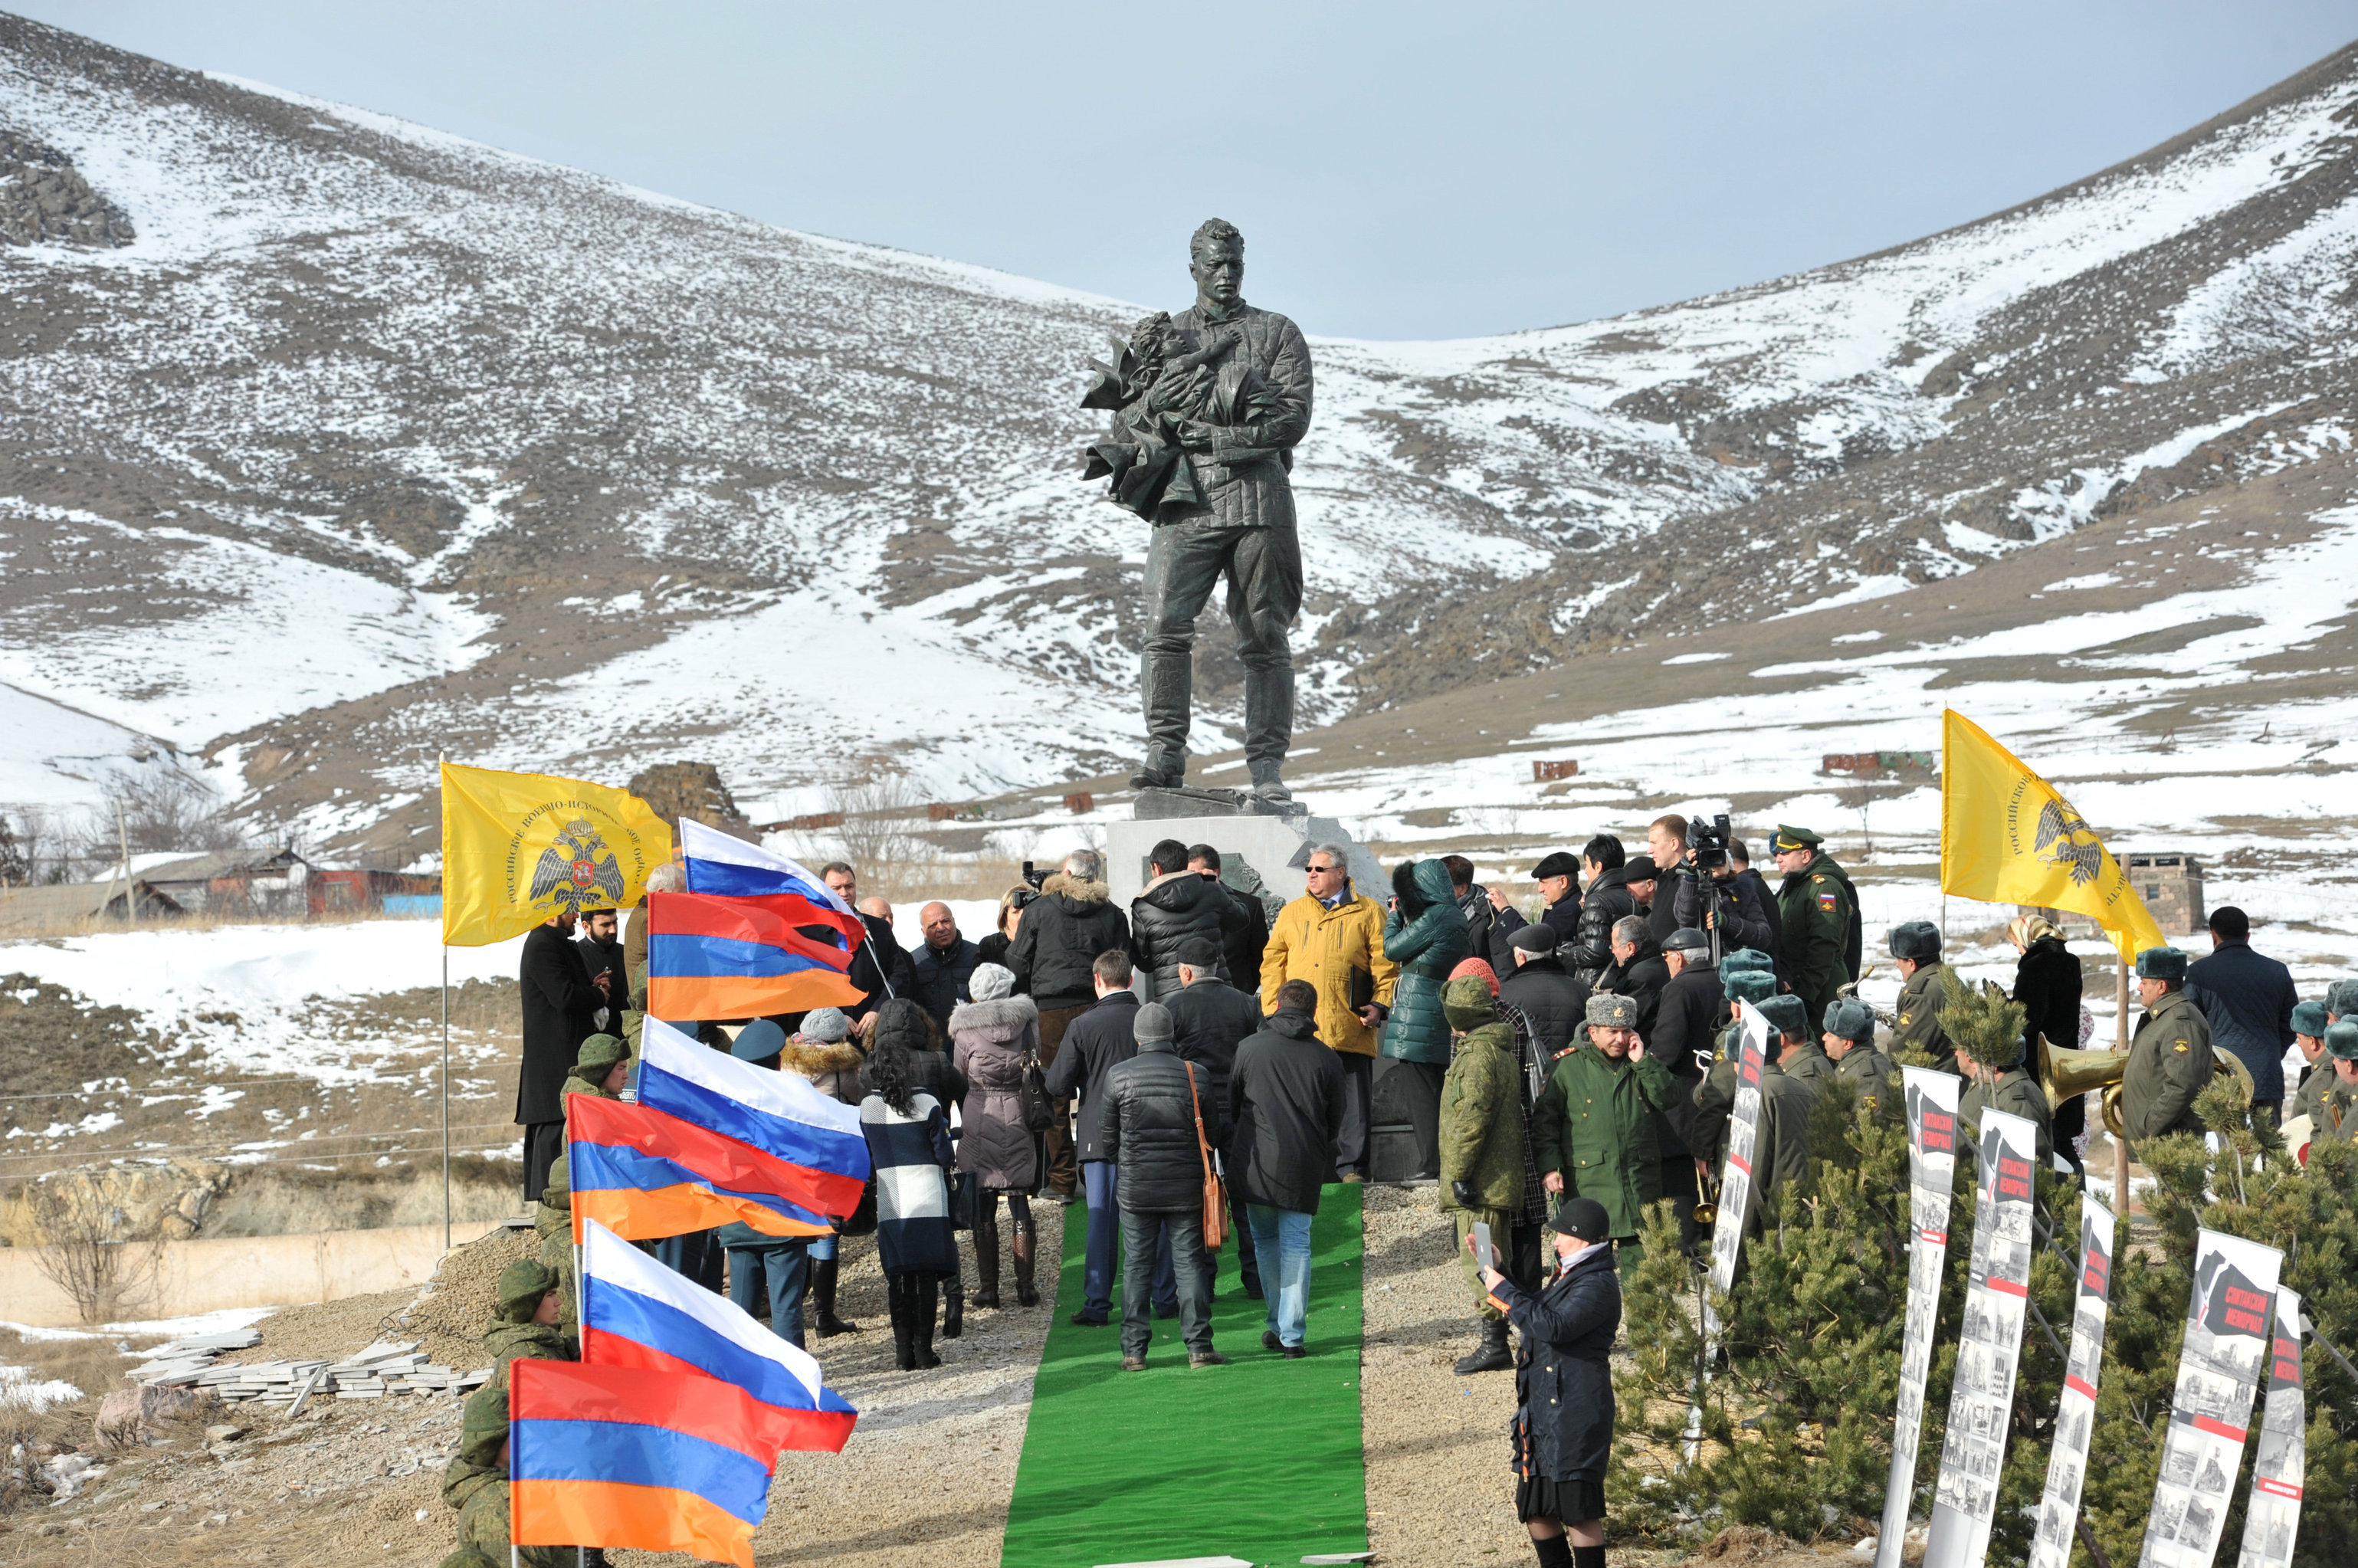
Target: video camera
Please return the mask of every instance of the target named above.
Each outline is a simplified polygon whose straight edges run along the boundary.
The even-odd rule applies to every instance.
[[[1036,868],[1034,862],[1027,860],[1022,863],[1022,879],[1036,894],[1042,891],[1049,872]],[[1721,821],[1724,827],[1726,819],[1723,817]]]
[[[1691,864],[1696,870],[1706,873],[1725,868],[1729,864],[1729,845],[1732,836],[1731,819],[1726,814],[1714,816],[1707,826],[1698,818],[1691,823],[1689,828],[1689,846],[1693,853]]]

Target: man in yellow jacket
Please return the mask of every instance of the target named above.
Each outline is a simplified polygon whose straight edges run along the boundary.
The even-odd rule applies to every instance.
[[[1264,949],[1260,979],[1263,1013],[1275,1012],[1278,989],[1290,979],[1303,979],[1317,989],[1317,1036],[1334,1051],[1345,1069],[1343,1114],[1338,1138],[1337,1169],[1345,1182],[1364,1182],[1368,1170],[1372,1065],[1377,1051],[1377,1032],[1390,1010],[1398,969],[1383,950],[1384,909],[1373,899],[1358,894],[1350,883],[1346,849],[1336,845],[1320,845],[1310,853],[1304,869],[1309,892],[1281,910]]]

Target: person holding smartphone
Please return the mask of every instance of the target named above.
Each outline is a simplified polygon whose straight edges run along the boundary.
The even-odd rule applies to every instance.
[[[1560,1271],[1542,1291],[1528,1292],[1501,1271],[1496,1248],[1481,1271],[1492,1302],[1518,1331],[1518,1408],[1512,1427],[1518,1517],[1524,1521],[1541,1568],[1604,1568],[1604,1474],[1612,1442],[1616,1410],[1607,1356],[1621,1317],[1621,1293],[1606,1211],[1592,1198],[1566,1198],[1549,1223]]]

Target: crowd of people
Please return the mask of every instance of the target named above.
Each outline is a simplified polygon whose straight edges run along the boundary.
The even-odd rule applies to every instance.
[[[900,1368],[936,1367],[934,1338],[959,1336],[965,1309],[1001,1306],[1001,1208],[1016,1304],[1037,1305],[1035,1200],[1082,1206],[1087,1226],[1076,1325],[1111,1326],[1116,1249],[1120,1249],[1122,1368],[1145,1368],[1157,1318],[1175,1318],[1191,1368],[1225,1364],[1211,1330],[1212,1253],[1233,1235],[1247,1297],[1266,1302],[1262,1349],[1288,1359],[1306,1357],[1312,1226],[1325,1187],[1368,1180],[1375,1102],[1405,1119],[1461,1246],[1476,1339],[1458,1373],[1519,1369],[1519,1501],[1542,1563],[1601,1562],[1602,1469],[1613,1416],[1603,1357],[1619,1317],[1617,1259],[1635,1255],[1644,1209],[1672,1199],[1693,1253],[1724,1162],[1735,1104],[1738,1004],[1750,1003],[1769,1027],[1754,1183],[1764,1196],[1808,1171],[1811,1108],[1833,1082],[1895,1116],[1898,1055],[1966,1078],[1960,1107],[1969,1130],[1993,1107],[2038,1126],[2041,1153],[2078,1169],[2088,1135],[2082,1099],[2050,1103],[2045,1054],[2089,1040],[2080,962],[2051,922],[2033,912],[2011,921],[2019,1037],[1951,1039],[1942,930],[1917,919],[1884,937],[1901,989],[1887,1015],[1856,996],[1866,948],[1855,888],[1815,831],[1779,825],[1770,841],[1773,885],[1739,838],[1661,816],[1635,854],[1609,833],[1531,867],[1540,901],[1530,916],[1455,854],[1402,862],[1377,892],[1355,886],[1345,846],[1314,847],[1302,897],[1281,902],[1209,844],[1157,843],[1144,890],[1117,907],[1097,852],[1078,849],[1040,884],[1009,889],[990,935],[967,938],[946,903],[925,904],[914,950],[895,945],[889,910],[840,862],[820,872],[866,927],[849,973],[860,1000],[795,1016],[699,1025],[708,1044],[856,1105],[880,1180],[835,1237],[787,1240],[737,1227],[653,1244],[663,1262],[731,1297],[791,1341],[859,1331],[836,1313],[839,1237],[875,1235]],[[2158,946],[2136,960],[2142,1014],[2122,1073],[2120,1119],[2130,1141],[2201,1127],[2192,1104],[2223,1050],[2245,1065],[2258,1118],[2281,1114],[2288,1045],[2309,1063],[2291,1097],[2319,1139],[2358,1134],[2358,980],[2301,1001],[2285,966],[2255,951],[2242,910],[2212,912],[2209,957]],[[542,1224],[544,1292],[518,1274],[509,1339],[548,1354],[573,1314],[563,1131],[566,1093],[623,1094],[645,1000],[644,913],[618,937],[612,913],[557,916],[525,941],[523,958],[525,1191]],[[970,1231],[975,1278],[966,1280],[956,1230]]]

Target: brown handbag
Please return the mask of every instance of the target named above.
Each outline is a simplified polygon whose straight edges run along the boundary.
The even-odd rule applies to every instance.
[[[1202,1223],[1206,1250],[1217,1251],[1227,1239],[1228,1206],[1225,1187],[1206,1138],[1193,1064],[1182,1063],[1189,1079],[1195,1130],[1203,1169]]]

